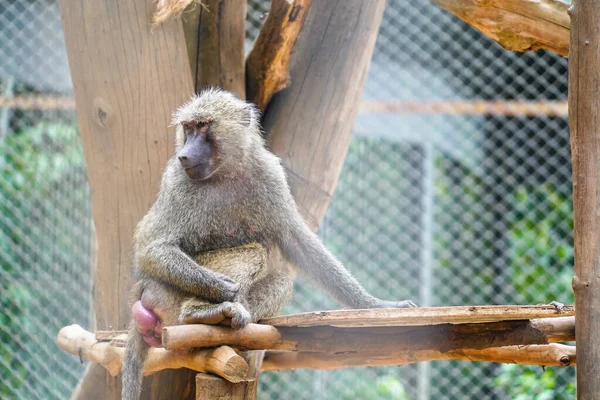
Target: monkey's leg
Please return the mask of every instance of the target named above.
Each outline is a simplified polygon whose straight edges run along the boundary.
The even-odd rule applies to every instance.
[[[253,322],[257,322],[261,319],[277,315],[281,310],[291,299],[293,292],[294,278],[290,272],[285,270],[276,270],[268,275],[264,278],[253,283],[242,302],[251,313]]]
[[[194,297],[187,300],[182,304],[179,320],[183,323],[223,324],[228,325],[235,329],[241,329],[253,320],[249,311],[245,308],[243,304],[239,302],[226,302],[215,304],[207,302],[197,297]]]

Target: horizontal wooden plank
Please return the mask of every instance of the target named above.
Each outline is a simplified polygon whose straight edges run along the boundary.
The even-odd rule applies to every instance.
[[[493,322],[569,316],[575,315],[574,306],[563,306],[561,312],[554,305],[497,305],[495,306],[427,307],[404,309],[335,310],[327,311],[309,312],[269,318],[260,321],[260,323],[279,327],[300,327],[321,326],[325,325],[337,327],[404,326],[421,326],[426,325],[480,323]]]

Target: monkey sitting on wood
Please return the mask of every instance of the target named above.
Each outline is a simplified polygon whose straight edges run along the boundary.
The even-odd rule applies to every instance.
[[[275,264],[240,282],[230,275],[215,270],[193,259],[198,255],[214,249],[225,249],[257,242],[270,253],[277,251],[342,304],[351,308],[403,308],[416,306],[410,301],[385,301],[370,295],[328,250],[301,217],[290,191],[280,160],[266,148],[261,134],[258,109],[225,91],[210,88],[195,97],[174,112],[173,123],[176,127],[176,153],[167,164],[156,202],[137,227],[134,239],[134,266],[140,277],[134,293],[135,298],[134,315],[138,328],[131,330],[125,356],[123,376],[123,400],[135,400],[139,395],[142,378],[142,367],[149,345],[159,345],[159,325],[189,322],[217,323],[228,320],[234,329],[276,314],[291,297],[294,273]],[[172,310],[181,310],[176,316]]]

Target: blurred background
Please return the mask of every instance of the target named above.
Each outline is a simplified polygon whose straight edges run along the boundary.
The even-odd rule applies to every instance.
[[[328,246],[373,294],[386,299],[412,299],[421,305],[534,304],[556,301],[572,303],[573,236],[569,139],[566,109],[567,89],[567,60],[550,52],[510,53],[469,26],[425,0],[388,0],[352,141],[335,195],[319,233]],[[0,399],[67,399],[85,367],[77,358],[60,351],[54,342],[60,327],[74,323],[91,327],[91,291],[90,266],[94,242],[88,187],[57,0],[0,0],[0,310]],[[259,398],[277,400],[374,399],[567,399],[574,398],[575,370],[507,365],[442,361],[397,367],[262,373]],[[339,308],[300,278],[294,298],[284,313]],[[249,0],[247,38],[249,47],[257,34],[270,1]]]

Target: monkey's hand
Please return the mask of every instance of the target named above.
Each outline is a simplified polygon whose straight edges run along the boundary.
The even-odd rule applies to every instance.
[[[410,300],[396,301],[386,301],[382,300],[373,308],[416,308],[417,306],[415,303]]]
[[[190,324],[198,323],[205,324],[216,324],[229,325],[234,329],[240,329],[252,322],[252,316],[243,304],[239,302],[225,302],[217,304],[213,304],[207,303],[197,298],[191,298],[182,304],[181,311],[179,319],[181,323]]]
[[[210,271],[216,279],[216,282],[202,282],[206,290],[201,295],[202,297],[214,302],[233,301],[237,295],[240,288],[240,285],[231,279],[228,275],[214,271]]]

